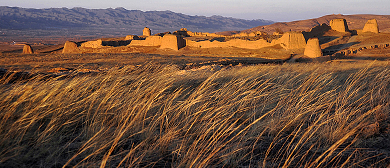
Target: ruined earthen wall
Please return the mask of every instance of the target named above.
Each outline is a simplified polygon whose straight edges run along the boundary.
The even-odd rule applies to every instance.
[[[272,41],[272,42],[274,45],[279,44],[284,48],[287,49],[294,49],[305,48],[306,44],[306,41],[302,33],[300,32],[286,32],[288,33],[284,33],[282,37],[276,40]]]
[[[370,49],[374,49],[378,48],[382,49],[386,49],[390,47],[390,43],[379,43],[381,44],[376,44],[362,47],[356,48],[349,48],[341,50],[337,52],[332,55],[334,57],[346,56],[354,54],[356,54],[365,50]]]
[[[33,54],[33,50],[31,46],[29,44],[25,44],[23,48],[23,52],[21,53],[26,54]]]
[[[78,47],[76,43],[75,42],[67,41],[66,40],[62,53],[74,53],[78,52]]]
[[[219,35],[214,33],[202,32],[195,32],[187,31],[187,34],[190,36],[195,37],[193,36],[202,37],[226,37],[223,35]]]
[[[203,32],[195,32],[187,31],[187,34],[192,37],[197,37],[195,36],[200,37],[228,37],[230,36],[221,35],[213,33]],[[232,35],[231,37],[252,37],[264,35],[264,33],[260,31],[255,31],[257,32],[246,33],[244,32],[237,34]]]
[[[151,30],[147,27],[146,26],[143,30],[143,36],[151,36]]]
[[[234,33],[233,37],[247,37],[250,35],[248,33],[242,32],[241,33],[235,34]]]
[[[127,35],[125,38],[125,40],[131,40],[138,39],[138,36],[136,35]]]
[[[169,34],[167,34],[163,36],[161,42],[162,40],[160,48],[164,49],[168,48],[169,49],[178,50],[186,45],[185,44],[184,40],[180,37],[175,35]]]
[[[132,40],[129,45],[130,46],[161,46],[162,42],[162,37],[158,36],[149,36],[148,38],[147,36],[145,40]]]
[[[237,34],[231,35],[234,37],[254,37],[264,35],[264,33],[260,31],[257,31],[248,33],[242,32]]]
[[[294,49],[305,48],[306,44],[305,38],[301,32],[286,32],[280,39],[276,40],[275,40],[270,43],[263,39],[258,40],[254,41],[245,40],[237,39],[230,40],[226,42],[220,42],[215,40],[213,41],[198,41],[200,42],[192,41],[187,39],[186,41],[186,45],[191,47],[204,48],[216,48],[235,47],[247,49],[257,49],[261,48],[268,47],[279,44],[286,49]]]
[[[368,32],[379,33],[379,31],[378,24],[376,19],[371,19],[373,20],[368,20],[365,25],[363,29],[363,32]]]
[[[254,41],[244,40],[238,39],[234,39],[229,41],[228,41],[230,46],[234,46],[239,48],[250,49],[257,49],[272,46],[273,44],[266,41],[267,40],[262,39]]]
[[[218,48],[235,47],[247,49],[257,49],[271,46],[274,44],[267,42],[268,41],[262,39],[255,41],[244,40],[238,39],[234,39],[226,42],[212,41],[201,41],[197,42],[189,40],[186,41],[186,45],[191,47],[204,48]]]
[[[309,56],[307,57],[314,58],[321,57],[323,55],[322,52],[321,47],[320,49],[319,39],[317,38],[313,38],[309,39],[305,48],[304,55]]]
[[[100,48],[104,45],[102,45],[102,41],[100,38],[99,40],[93,41],[88,41],[81,44],[81,47],[92,48]]]
[[[330,21],[330,25],[333,30],[340,32],[347,32],[349,31],[347,23],[345,19],[334,19]]]

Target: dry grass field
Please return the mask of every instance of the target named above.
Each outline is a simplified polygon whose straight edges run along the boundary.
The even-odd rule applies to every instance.
[[[123,8],[102,10],[55,8],[44,10],[28,10],[16,8],[2,7],[3,13],[8,19],[0,30],[0,168],[17,167],[55,168],[60,167],[223,167],[256,168],[282,167],[286,168],[359,167],[390,168],[390,32],[390,15],[329,15],[313,19],[260,26],[272,22],[261,20],[248,21],[216,16],[208,17],[189,16],[168,11],[145,13],[141,11],[129,11]],[[152,27],[153,33],[180,30],[166,36],[164,32],[154,37],[126,35],[141,33],[144,26]],[[215,32],[213,26],[219,30],[243,30],[238,31],[218,32],[231,37],[194,31]],[[248,28],[252,24],[259,26],[246,30],[240,29],[245,24]],[[35,26],[35,29],[18,29],[27,26]],[[316,38],[315,46],[307,42]],[[95,20],[104,15],[106,20]],[[32,51],[25,53],[23,47]],[[23,16],[18,10],[25,10]],[[305,31],[293,33],[289,31]]]
[[[122,64],[108,61],[106,70],[95,73],[40,73],[57,66],[77,67],[102,66],[97,58],[105,54],[92,54],[88,59],[92,64],[79,64],[80,58],[74,55],[74,62],[57,56],[59,62],[51,61],[43,55],[27,57],[37,67],[27,66],[22,63],[5,66],[6,62],[18,57],[3,54],[2,68],[13,69],[25,69],[38,72],[24,78],[11,71],[0,72],[0,167],[385,167],[390,166],[390,61],[354,60],[337,61],[322,63],[301,63],[263,64],[240,66],[221,66],[209,64],[193,69],[184,67],[190,62],[204,61],[201,56],[188,61],[190,58],[147,56],[154,61],[146,61],[140,58],[133,65],[128,65],[133,60],[137,60],[134,55],[116,55],[124,60]]]

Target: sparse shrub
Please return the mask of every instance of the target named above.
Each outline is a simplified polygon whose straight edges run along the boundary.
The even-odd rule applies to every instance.
[[[283,34],[284,33],[282,29],[280,28],[275,28],[275,32],[279,34]]]

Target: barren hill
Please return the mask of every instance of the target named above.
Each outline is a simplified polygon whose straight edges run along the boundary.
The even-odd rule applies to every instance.
[[[214,32],[232,30],[241,30],[251,28],[256,26],[272,24],[274,22],[260,19],[256,20],[248,20],[232,18],[228,17],[216,16],[207,17],[203,16],[192,16],[170,11],[152,11],[128,10],[124,8],[93,9],[77,8],[60,8],[38,9],[11,7],[2,6],[0,9],[0,29],[48,29],[69,28],[87,28],[91,29],[96,28],[107,28],[126,29],[129,34],[139,34],[139,30],[146,26],[151,28],[155,32],[174,31],[184,27],[194,31],[210,32]]]
[[[363,14],[359,15],[328,15],[321,17],[312,19],[304,20],[289,22],[280,22],[269,25],[263,26],[259,26],[249,29],[240,32],[247,32],[247,33],[255,31],[262,31],[266,32],[271,33],[275,32],[276,30],[280,30],[284,32],[290,31],[308,31],[313,27],[325,23],[329,25],[329,23],[332,19],[343,18],[347,20],[348,25],[350,29],[362,29],[367,21],[371,19],[377,19],[380,31],[383,32],[390,32],[390,15],[372,15]],[[220,32],[220,34],[234,34],[241,31],[228,31],[226,32]]]

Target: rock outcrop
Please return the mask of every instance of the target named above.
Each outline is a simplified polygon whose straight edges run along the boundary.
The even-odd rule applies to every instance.
[[[306,41],[302,33],[300,32],[287,32],[283,34],[283,35],[280,39],[276,40],[275,44],[280,44],[283,48],[288,49],[294,49],[305,48],[306,44]]]
[[[29,44],[25,44],[23,48],[23,54],[33,54],[33,50],[31,46]]]
[[[151,30],[147,27],[146,26],[143,30],[143,36],[151,36]]]
[[[368,20],[365,25],[363,29],[363,32],[368,32],[379,33],[379,31],[378,24],[376,19],[371,19],[373,20]]]
[[[344,19],[334,19],[330,21],[330,25],[333,30],[340,32],[349,32],[348,26],[346,20]]]
[[[180,37],[176,35],[171,34],[167,34],[162,37],[162,40],[160,48],[164,49],[169,48],[169,49],[178,50],[183,47],[185,46],[185,41]]]
[[[78,47],[76,43],[71,41],[66,41],[63,49],[62,53],[73,53],[77,51],[78,49]]]
[[[307,43],[305,48],[304,55],[308,56],[310,58],[317,58],[322,56],[323,54],[320,47],[319,43],[319,39],[317,38],[313,38],[309,39]]]

